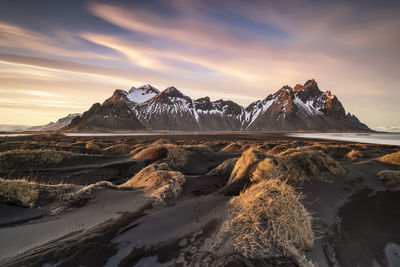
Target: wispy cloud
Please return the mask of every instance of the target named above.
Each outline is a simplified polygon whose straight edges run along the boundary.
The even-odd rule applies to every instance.
[[[34,31],[8,23],[0,21],[0,38],[2,41],[0,46],[4,48],[13,48],[11,49],[20,48],[28,51],[39,52],[59,56],[64,56],[80,58],[114,59],[116,57],[107,54],[95,53],[90,51],[80,50],[82,43],[78,38],[78,36],[68,34],[64,31],[56,32],[51,36]]]
[[[37,116],[41,106],[50,105],[46,101],[54,100],[64,112],[65,106],[88,107],[94,102],[101,102],[110,95],[115,88],[126,89],[130,87],[150,83],[162,89],[173,84],[192,97],[208,95],[214,98],[229,98],[245,105],[253,100],[263,98],[285,84],[294,85],[316,77],[322,90],[332,90],[349,110],[369,125],[398,125],[399,108],[397,103],[400,98],[398,70],[400,59],[398,48],[400,41],[399,4],[384,1],[379,4],[368,1],[320,1],[302,0],[264,1],[260,0],[204,1],[188,0],[150,1],[107,1],[71,2],[63,14],[55,17],[53,12],[63,6],[56,1],[49,3],[44,13],[31,9],[32,3],[28,1],[18,6],[9,4],[2,6],[0,26],[0,89],[2,100],[0,110],[10,112],[14,108],[32,107],[32,116]],[[56,108],[50,107],[54,113],[54,121],[60,113],[54,112]],[[10,18],[5,12],[16,15]],[[64,104],[56,101],[75,102]],[[0,119],[8,117],[0,113]],[[39,118],[47,119],[47,115]]]

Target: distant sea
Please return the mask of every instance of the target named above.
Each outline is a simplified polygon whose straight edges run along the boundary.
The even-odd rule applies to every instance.
[[[400,145],[400,133],[291,133],[286,136],[314,139],[334,140],[343,141],[374,144],[393,145]]]
[[[374,144],[391,145],[396,145],[400,146],[400,133],[385,133],[380,133],[289,133],[285,134],[286,136],[313,139],[333,140],[353,142]],[[179,135],[209,135],[232,134],[257,134],[257,132],[243,132],[237,131],[239,132],[137,132],[115,133],[63,133],[67,136],[84,137],[98,137],[113,136],[117,137],[124,136],[156,136]],[[28,133],[2,133],[0,137],[8,137],[30,135],[32,135]]]

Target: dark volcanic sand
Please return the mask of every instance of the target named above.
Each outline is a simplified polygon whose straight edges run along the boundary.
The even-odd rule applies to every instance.
[[[400,193],[391,191],[377,179],[376,172],[383,170],[400,170],[400,166],[381,163],[375,160],[379,156],[398,151],[399,147],[393,146],[357,144],[346,142],[305,140],[285,137],[278,134],[258,134],[180,135],[165,135],[162,141],[179,145],[205,145],[215,153],[192,155],[180,171],[186,176],[182,195],[163,206],[149,206],[148,201],[132,202],[138,196],[125,191],[106,192],[90,201],[86,206],[54,216],[48,216],[46,207],[30,209],[10,206],[5,203],[0,203],[0,266],[40,266],[45,263],[58,263],[62,266],[122,266],[179,265],[187,264],[192,266],[203,261],[213,266],[296,266],[292,259],[285,257],[247,260],[236,254],[225,255],[219,259],[207,258],[207,248],[227,215],[226,206],[231,196],[225,195],[224,188],[230,175],[212,176],[205,174],[228,158],[238,157],[249,145],[257,145],[267,149],[282,150],[319,144],[315,149],[321,149],[330,155],[346,169],[346,174],[339,177],[332,177],[332,183],[311,180],[298,189],[306,196],[307,207],[315,218],[314,229],[318,238],[312,250],[307,253],[308,258],[321,266],[372,266],[376,263],[382,266],[397,266],[389,264],[399,262],[395,253],[400,243]],[[49,183],[63,182],[87,185],[104,179],[120,185],[153,161],[133,159],[133,154],[126,153],[111,155],[104,152],[105,148],[118,142],[134,149],[140,146],[147,146],[158,140],[161,136],[99,137],[65,137],[58,134],[44,137],[26,137],[0,138],[0,149],[7,152],[7,147],[15,149],[45,147],[68,151],[84,151],[82,159],[44,168],[23,169],[18,167],[8,170],[0,170],[1,177],[12,179],[29,176],[38,181]],[[42,226],[54,226],[59,221],[62,236],[46,237],[42,243],[31,240],[35,235],[15,236],[21,244],[30,243],[25,252],[19,251],[14,253],[8,249],[6,258],[1,251],[10,246],[5,233],[27,233]],[[96,209],[90,216],[102,212],[103,208],[118,204],[121,200],[121,214],[87,227],[64,227],[61,221],[84,219],[85,209]],[[344,156],[352,150],[362,151],[363,157],[353,161]],[[85,150],[84,145],[89,141],[99,144],[101,149],[97,151]],[[223,148],[233,142],[238,142],[237,151],[221,152]],[[124,206],[139,205],[129,211],[123,212]]]
[[[335,251],[339,262],[344,266],[373,266],[374,260],[382,266],[388,266],[388,262],[385,255],[385,248],[389,243],[400,244],[400,192],[385,191],[375,192],[369,188],[353,195],[350,199],[338,212],[341,222],[337,230],[337,237],[334,243]]]

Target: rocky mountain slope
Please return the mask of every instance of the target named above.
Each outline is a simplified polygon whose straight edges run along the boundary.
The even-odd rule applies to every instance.
[[[45,125],[35,126],[25,129],[28,131],[51,131],[58,130],[66,126],[68,126],[75,117],[81,116],[81,114],[79,113],[72,113],[74,114],[69,114],[68,116],[61,118],[56,122],[51,122]]]
[[[158,130],[180,130],[184,131],[199,130],[297,130],[333,131],[338,130],[352,131],[369,130],[367,126],[359,121],[357,117],[349,113],[346,115],[345,110],[338,98],[329,91],[321,92],[315,80],[309,80],[303,85],[298,84],[293,88],[286,86],[262,100],[255,101],[245,108],[231,101],[217,100],[212,102],[209,97],[200,98],[194,100],[184,94],[174,87],[170,87],[161,92],[149,84],[138,88],[133,88],[128,92],[121,90],[116,90],[113,95],[102,104],[96,103],[81,116],[74,118],[69,126],[65,127],[66,130],[97,129]]]

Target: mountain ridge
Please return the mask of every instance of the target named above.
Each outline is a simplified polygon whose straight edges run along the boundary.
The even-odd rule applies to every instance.
[[[234,131],[241,130],[261,131],[268,130],[282,130],[287,131],[300,130],[325,131],[340,130],[369,131],[369,127],[360,122],[356,116],[346,112],[338,98],[329,91],[324,92],[320,90],[316,81],[312,79],[307,81],[302,85],[298,84],[292,88],[286,85],[274,93],[261,100],[257,100],[245,107],[229,100],[220,100],[211,101],[208,96],[196,99],[191,98],[172,86],[160,91],[149,84],[138,88],[133,87],[128,92],[120,89],[115,90],[112,96],[104,101],[103,104],[97,103],[79,117],[74,118],[63,130],[101,129],[120,130],[166,130],[189,131],[228,130]]]
[[[45,125],[33,126],[26,129],[24,130],[29,131],[52,131],[59,130],[69,125],[75,117],[81,116],[81,114],[79,113],[72,113],[60,119],[59,119],[55,122],[51,122]]]

